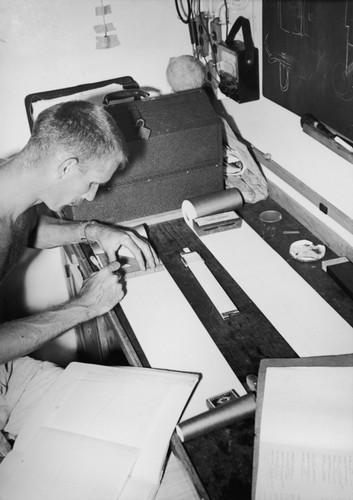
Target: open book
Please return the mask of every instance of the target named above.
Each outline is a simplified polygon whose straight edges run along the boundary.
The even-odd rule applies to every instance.
[[[295,359],[271,360],[262,361],[260,367],[255,427],[256,433],[254,455],[253,500],[353,500],[353,355],[342,355]]]
[[[71,363],[43,399],[18,436],[14,448],[0,465],[0,499],[5,500],[111,500],[153,499],[157,492],[171,436],[187,402],[199,379],[200,374],[133,367],[111,367],[77,363]]]

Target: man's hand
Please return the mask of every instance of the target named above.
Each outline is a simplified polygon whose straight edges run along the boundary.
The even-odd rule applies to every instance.
[[[99,271],[91,274],[88,279],[84,281],[83,285],[78,295],[75,300],[75,302],[89,309],[89,316],[92,317],[100,316],[111,310],[117,303],[121,301],[125,294],[122,281],[121,283],[121,275],[117,272],[121,265],[116,261],[111,263]]]
[[[86,233],[88,239],[92,241],[97,241],[107,256],[110,263],[116,261],[116,252],[122,247],[124,247],[130,251],[138,263],[141,269],[146,269],[146,264],[153,270],[160,261],[156,253],[148,241],[140,236],[132,230],[98,224],[91,225],[87,226]]]

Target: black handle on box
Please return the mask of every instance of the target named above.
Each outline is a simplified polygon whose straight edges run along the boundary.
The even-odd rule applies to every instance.
[[[103,100],[103,104],[107,106],[114,103],[118,103],[123,100],[133,100],[148,99],[150,95],[148,92],[141,89],[124,89],[126,90],[115,91],[117,92],[110,93],[104,96]]]
[[[254,62],[254,45],[252,37],[250,23],[248,19],[242,16],[239,16],[234,23],[226,39],[226,45],[231,47],[236,35],[241,27],[242,29],[244,41],[246,58],[246,63],[251,66]]]

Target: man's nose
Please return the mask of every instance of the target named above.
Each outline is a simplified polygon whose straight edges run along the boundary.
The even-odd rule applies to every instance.
[[[93,201],[95,197],[98,190],[99,186],[98,184],[93,184],[90,188],[88,192],[84,195],[83,194],[83,198],[87,200],[88,201]]]

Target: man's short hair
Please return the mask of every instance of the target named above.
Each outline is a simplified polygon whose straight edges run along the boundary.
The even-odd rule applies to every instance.
[[[116,153],[122,164],[126,163],[126,147],[122,133],[109,113],[105,111],[103,107],[87,101],[70,101],[51,106],[40,113],[35,121],[31,137],[27,145],[32,154],[42,156],[48,154],[52,151],[60,149],[79,159],[80,163],[84,165],[102,157]]]

